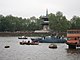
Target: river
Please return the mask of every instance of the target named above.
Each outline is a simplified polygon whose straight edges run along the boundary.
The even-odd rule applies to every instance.
[[[56,49],[51,49],[47,47],[51,44],[49,43],[41,43],[38,45],[21,45],[20,46],[18,37],[0,37],[0,60],[80,60],[80,48],[75,49],[77,50],[72,50],[68,49],[68,46],[64,43],[54,43],[59,47]],[[9,47],[11,48],[5,48],[3,47],[7,45],[11,46]]]

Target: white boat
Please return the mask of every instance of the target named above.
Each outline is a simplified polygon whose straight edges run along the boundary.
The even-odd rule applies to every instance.
[[[18,37],[18,39],[27,39],[27,37],[25,36],[20,36],[22,37]]]

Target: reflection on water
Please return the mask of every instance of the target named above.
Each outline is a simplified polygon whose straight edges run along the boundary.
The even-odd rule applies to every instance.
[[[80,60],[80,48],[76,48],[78,49],[66,49],[67,53],[67,57],[71,59],[72,60]]]
[[[19,39],[16,37],[0,37],[0,60],[80,60],[80,48],[75,49],[77,50],[72,49],[74,50],[68,49],[68,48],[66,44],[65,43],[61,44],[63,43],[57,43],[55,44],[59,47],[56,49],[50,49],[47,47],[51,44],[49,43],[41,43],[38,45],[19,45]],[[4,48],[5,45],[9,45],[10,47],[11,48],[6,48],[8,49]]]
[[[80,54],[80,48],[76,48],[78,49],[66,49],[67,51],[67,53],[76,54]]]

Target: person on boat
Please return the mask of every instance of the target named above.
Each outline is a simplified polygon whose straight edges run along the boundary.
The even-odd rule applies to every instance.
[[[29,41],[26,43],[30,45],[30,41]]]
[[[30,41],[27,42],[30,43]]]

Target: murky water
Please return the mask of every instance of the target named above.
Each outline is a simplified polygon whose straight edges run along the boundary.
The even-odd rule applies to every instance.
[[[78,48],[75,50],[70,50],[66,48],[68,48],[66,44],[65,43],[61,44],[63,43],[57,43],[55,44],[59,47],[56,49],[51,49],[47,47],[51,44],[49,43],[41,43],[38,45],[20,45],[19,43],[19,39],[16,37],[0,37],[0,60],[80,60],[80,48]],[[9,48],[4,48],[5,45],[9,45],[11,47]]]

